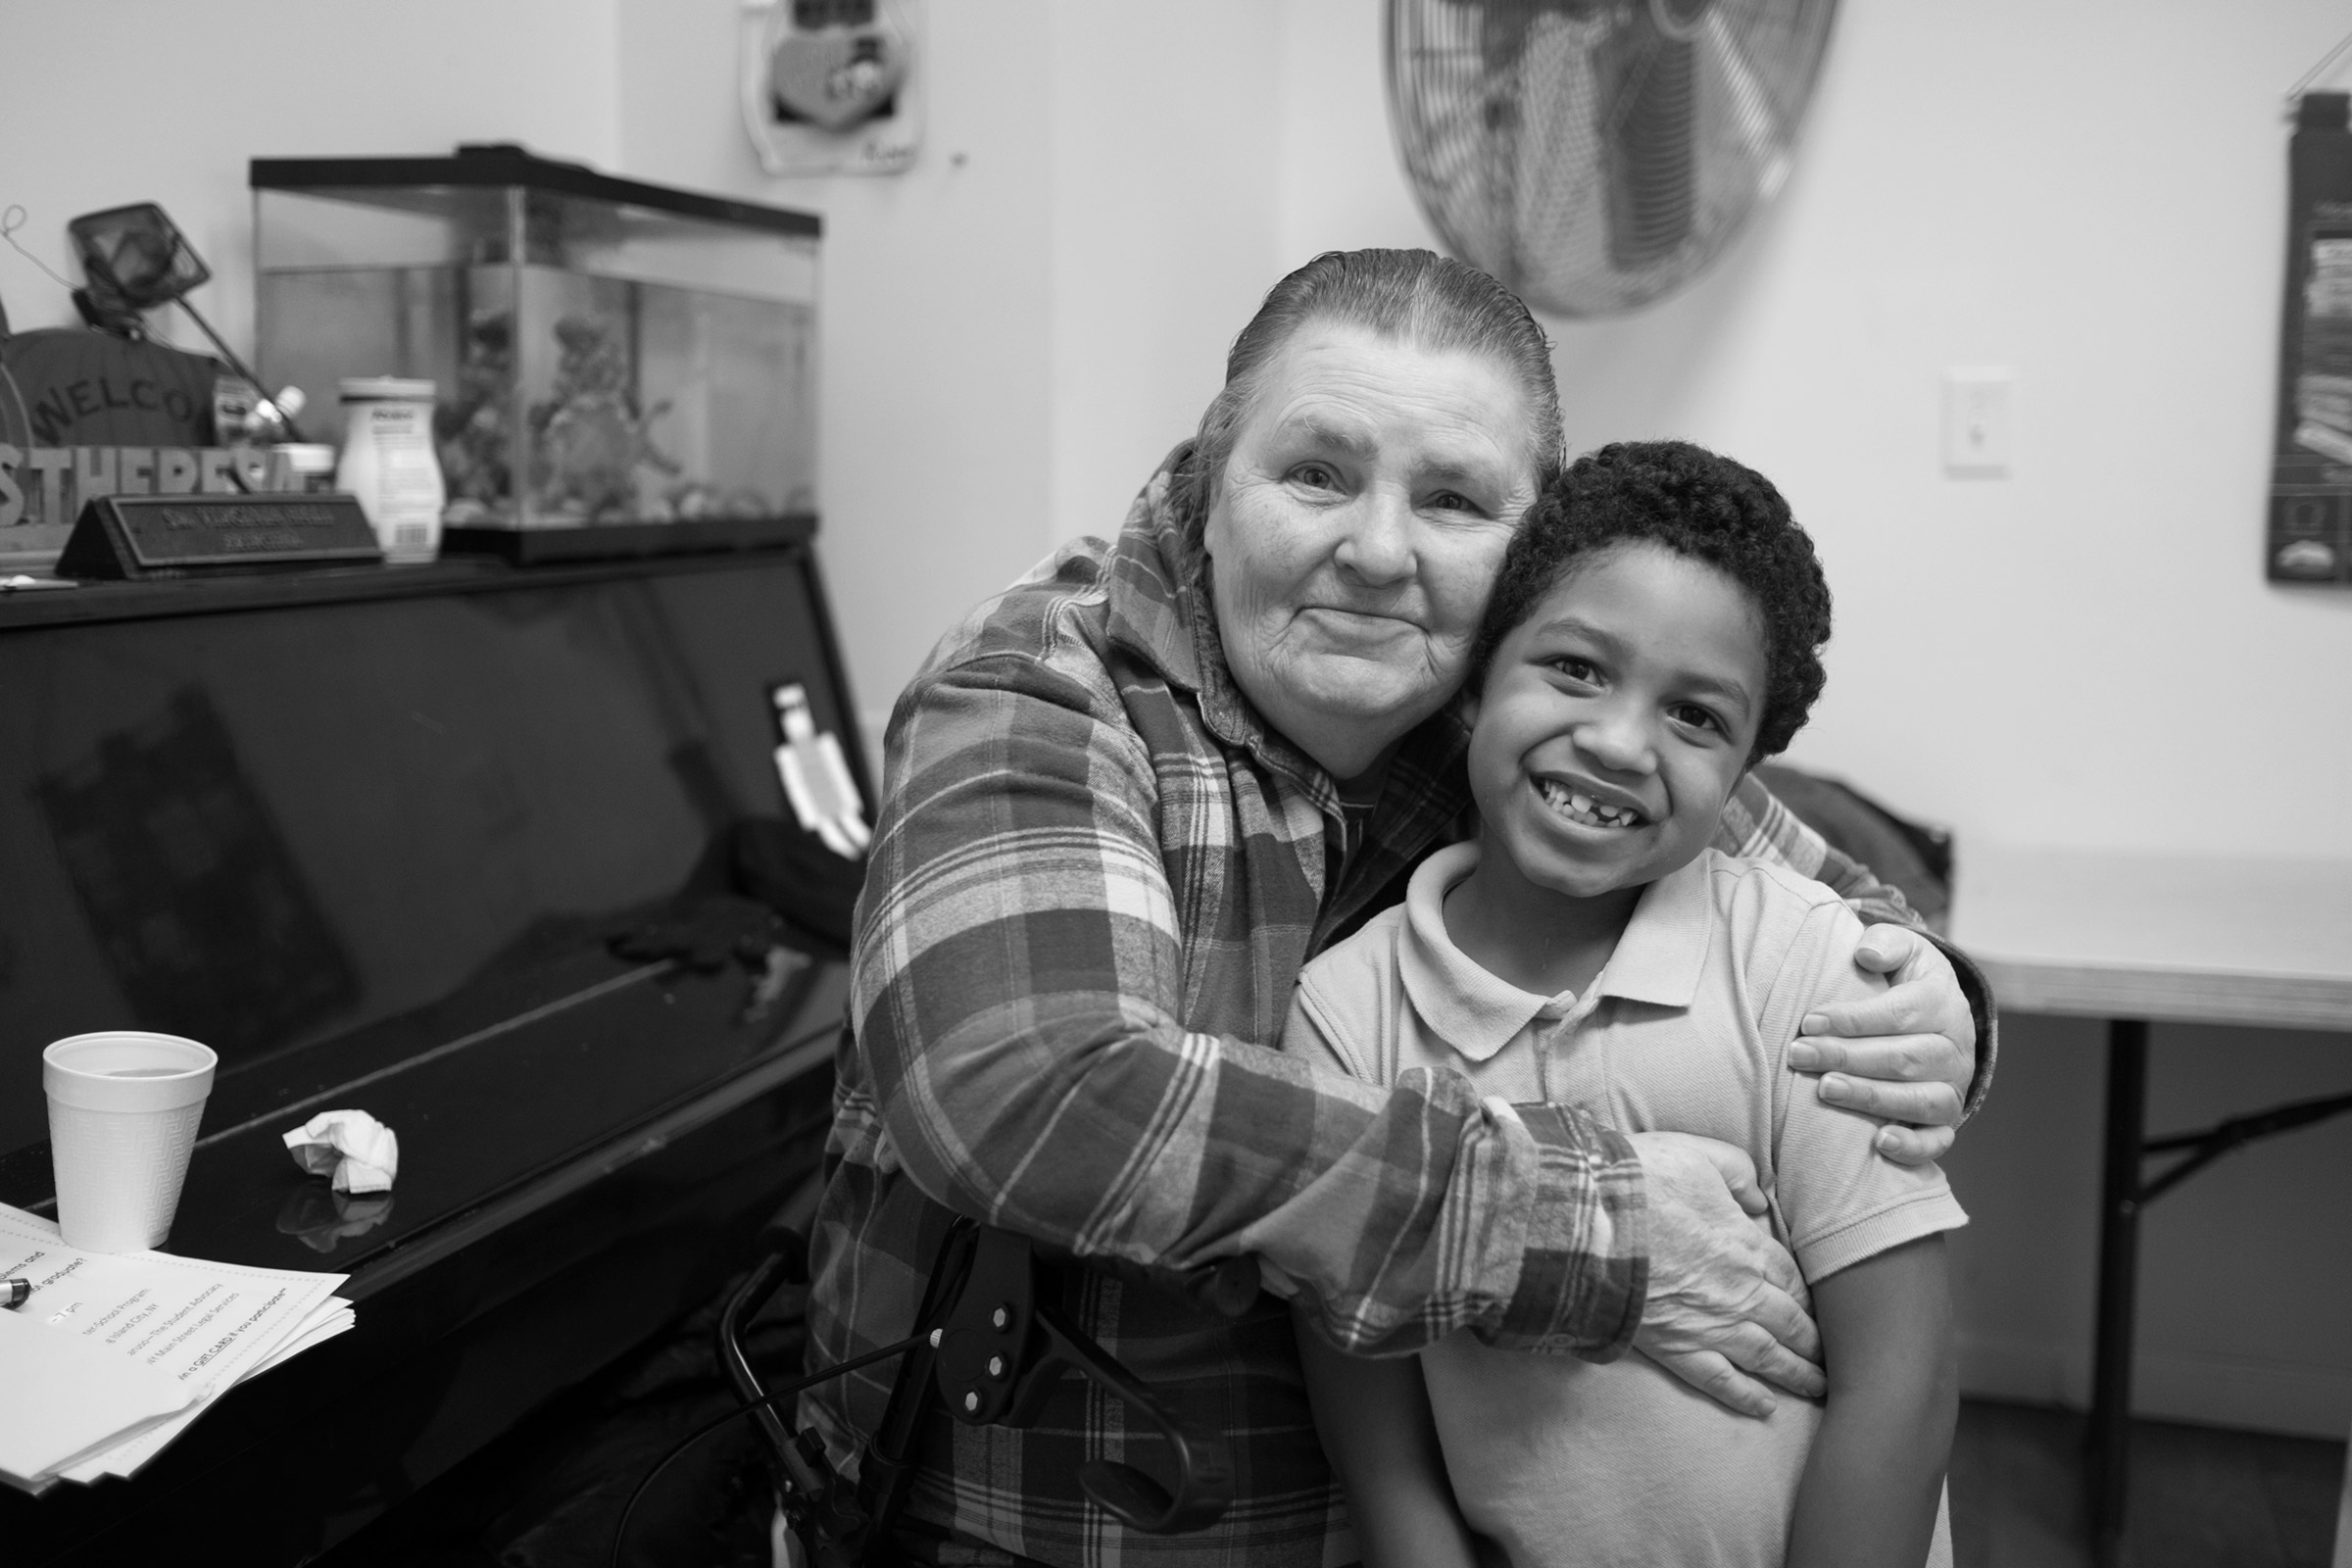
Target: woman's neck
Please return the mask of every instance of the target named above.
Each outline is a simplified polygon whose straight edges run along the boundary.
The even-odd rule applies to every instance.
[[[1377,803],[1385,787],[1390,764],[1396,755],[1396,743],[1392,743],[1376,755],[1370,764],[1348,776],[1334,776],[1335,785],[1344,807],[1365,808]]]
[[[1606,963],[1639,902],[1642,886],[1615,889],[1591,898],[1569,895],[1528,881],[1499,848],[1484,845],[1478,866],[1447,893],[1443,909],[1446,934],[1464,955],[1492,974],[1527,992],[1545,997],[1589,988]]]

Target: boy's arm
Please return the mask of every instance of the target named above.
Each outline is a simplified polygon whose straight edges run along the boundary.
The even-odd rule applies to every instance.
[[[1823,1278],[1813,1286],[1814,1307],[1824,1343],[1829,1381],[1826,1416],[1811,1449],[1798,1493],[1787,1563],[1791,1568],[1918,1568],[1927,1560],[1956,1419],[1957,1388],[1944,1242],[1938,1233],[1904,1244]]]
[[[1418,1357],[1372,1359],[1348,1356],[1321,1339],[1299,1313],[1293,1319],[1311,1408],[1324,1450],[1345,1488],[1363,1568],[1475,1568],[1473,1537],[1455,1506]]]

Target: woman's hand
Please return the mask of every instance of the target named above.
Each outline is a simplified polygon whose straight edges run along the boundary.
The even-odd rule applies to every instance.
[[[1921,933],[1906,927],[1881,923],[1867,929],[1855,956],[1858,966],[1889,976],[1890,989],[1867,1001],[1824,1005],[1802,1020],[1803,1035],[1790,1045],[1787,1062],[1794,1070],[1823,1073],[1819,1091],[1822,1101],[1889,1120],[1874,1143],[1880,1153],[1904,1165],[1919,1165],[1938,1158],[1951,1147],[1976,1066],[1974,1018],[1949,959]]]
[[[1759,1378],[1809,1398],[1826,1392],[1818,1332],[1802,1304],[1806,1290],[1793,1259],[1749,1218],[1767,1209],[1749,1156],[1730,1145],[1689,1134],[1649,1132],[1629,1135],[1642,1163],[1648,1227],[1648,1288],[1636,1347],[1661,1367],[1739,1413],[1769,1416],[1777,1402]]]

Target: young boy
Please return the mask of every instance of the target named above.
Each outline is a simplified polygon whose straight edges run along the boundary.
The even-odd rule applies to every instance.
[[[1747,767],[1787,747],[1821,689],[1831,600],[1809,541],[1771,483],[1740,465],[1681,442],[1613,445],[1579,461],[1539,502],[1507,555],[1482,636],[1468,771],[1482,820],[1478,840],[1436,854],[1412,876],[1406,901],[1308,966],[1296,997],[1284,1047],[1386,1085],[1412,1068],[1459,1070],[1501,1102],[1570,1102],[1622,1130],[1698,1133],[1744,1149],[1772,1199],[1769,1226],[1805,1272],[1824,1345],[1826,1402],[1783,1396],[1769,1420],[1735,1415],[1635,1353],[1608,1365],[1492,1349],[1461,1334],[1401,1361],[1347,1358],[1301,1327],[1301,1351],[1320,1435],[1345,1486],[1366,1564],[1948,1564],[1941,1486],[1956,1405],[1941,1232],[1966,1222],[1940,1172],[1878,1158],[1870,1119],[1825,1105],[1782,1058],[1809,1009],[1882,987],[1851,963],[1862,925],[1826,886],[1708,848],[1724,802]]]

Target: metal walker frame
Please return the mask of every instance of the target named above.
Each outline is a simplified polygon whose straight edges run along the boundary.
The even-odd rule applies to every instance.
[[[1234,1479],[1226,1441],[1178,1416],[1154,1391],[1102,1349],[1039,1290],[1039,1248],[1028,1238],[959,1217],[950,1228],[937,1256],[912,1332],[905,1339],[769,1394],[745,1350],[746,1332],[757,1313],[784,1283],[807,1281],[806,1241],[790,1231],[729,1298],[717,1327],[718,1356],[738,1396],[751,1406],[776,1482],[779,1505],[807,1562],[816,1568],[855,1568],[887,1561],[888,1539],[912,1480],[919,1428],[935,1397],[953,1419],[967,1426],[1031,1426],[1059,1380],[1074,1371],[1116,1395],[1167,1446],[1177,1474],[1170,1488],[1132,1465],[1094,1459],[1078,1469],[1083,1494],[1131,1529],[1155,1536],[1199,1531],[1218,1521],[1232,1501]],[[854,1486],[833,1469],[813,1432],[793,1429],[774,1403],[785,1394],[895,1355],[904,1355],[882,1421],[862,1451]],[[1253,1259],[1240,1256],[1183,1274],[1112,1264],[1108,1271],[1232,1317],[1248,1309],[1260,1284]]]

